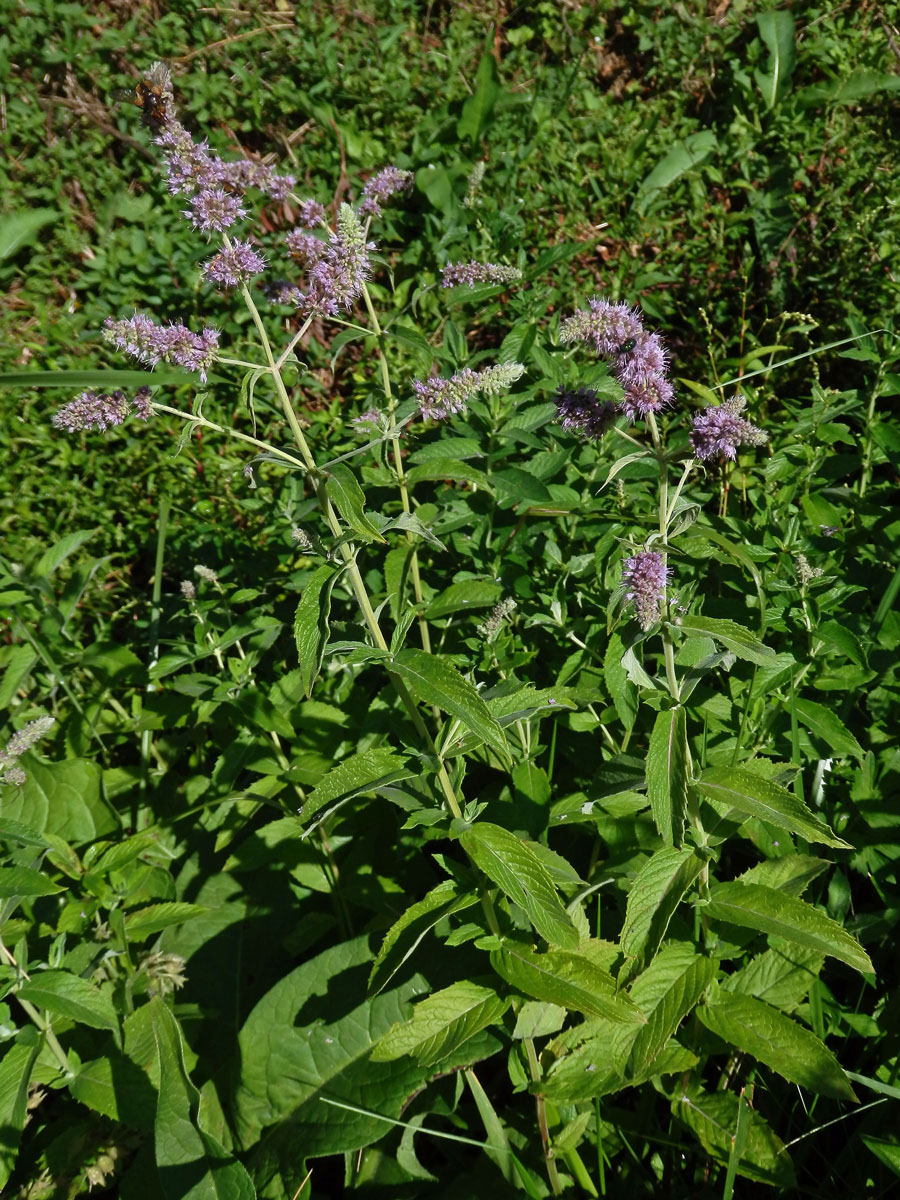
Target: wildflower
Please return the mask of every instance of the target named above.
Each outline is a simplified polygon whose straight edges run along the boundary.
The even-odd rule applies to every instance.
[[[379,411],[373,408],[366,411],[353,418],[350,423],[358,427],[358,432],[365,433],[376,430],[379,425]],[[368,429],[363,427],[369,427]]]
[[[767,434],[753,425],[741,415],[745,407],[745,400],[734,396],[719,406],[710,406],[693,417],[693,429],[690,435],[690,441],[697,459],[705,460],[720,454],[734,461],[738,446],[746,444],[755,446],[764,444],[768,439]]]
[[[592,345],[597,354],[605,357],[617,354],[620,348],[637,339],[643,330],[642,318],[637,311],[622,303],[614,304],[600,298],[590,299],[588,310],[578,310],[573,316],[563,321],[560,327],[560,341],[564,344],[575,341],[581,341]]]
[[[293,526],[291,530],[291,537],[301,551],[309,551],[313,549],[313,543],[307,532],[302,528],[298,526]]]
[[[326,219],[326,212],[324,206],[319,202],[313,199],[306,199],[300,202],[297,224],[306,229],[314,228],[325,223]]]
[[[149,419],[153,412],[151,400],[152,396],[152,389],[146,385],[139,388],[135,394],[133,402],[133,415],[138,419],[146,422]]]
[[[467,263],[447,264],[442,269],[442,287],[447,288],[459,285],[466,285],[472,287],[479,283],[510,283],[522,278],[522,272],[516,268],[493,263],[480,263],[472,261]]]
[[[382,213],[381,204],[395,194],[406,189],[412,185],[413,173],[390,165],[383,169],[369,179],[364,186],[362,199],[358,211],[361,216],[381,217]]]
[[[146,955],[141,961],[139,970],[147,975],[150,985],[149,990],[152,994],[157,993],[164,996],[184,986],[186,979],[184,972],[186,962],[185,957],[175,954],[156,952]]]
[[[196,596],[196,589],[194,583],[189,580],[183,580],[180,584],[180,590],[183,597],[189,602],[194,600]]]
[[[467,178],[467,192],[462,204],[466,207],[472,207],[476,204],[478,192],[479,191],[485,174],[486,164],[484,160],[478,160]]]
[[[363,228],[357,215],[349,205],[341,204],[336,231],[331,234],[323,252],[310,269],[308,291],[299,293],[299,308],[307,312],[316,311],[332,316],[347,308],[358,297],[371,273],[369,254],[375,248],[374,243],[366,242]]]
[[[666,568],[662,555],[653,551],[642,551],[626,560],[623,569],[623,581],[626,586],[625,598],[632,602],[639,624],[643,630],[649,630],[661,617],[661,604],[670,570]]]
[[[110,394],[99,393],[90,389],[81,393],[55,413],[52,419],[53,425],[69,432],[96,430],[103,431],[122,424],[133,408],[124,392],[118,390]]]
[[[220,162],[218,166],[219,183],[226,187],[243,193],[252,188],[262,192],[274,200],[279,201],[286,199],[296,184],[295,176],[289,175],[279,175],[274,172],[270,165],[255,159],[246,158],[230,162]]]
[[[172,119],[167,122],[155,143],[164,151],[163,159],[169,192],[173,195],[190,196],[199,191],[208,190],[220,185],[222,163],[218,156],[210,150],[206,141],[195,142],[192,136],[177,120]]]
[[[0,781],[13,786],[21,786],[27,781],[27,774],[18,764],[18,759],[48,733],[55,723],[55,717],[43,716],[28,722],[10,738],[4,750],[0,752],[0,767],[2,774]]]
[[[218,583],[218,577],[216,572],[204,565],[195,565],[194,569],[194,573],[202,579],[207,582],[214,584]]]
[[[214,187],[198,191],[189,201],[190,209],[184,211],[184,215],[190,219],[194,227],[204,232],[224,232],[238,220],[246,216],[246,211],[242,206],[239,198],[220,187]]]
[[[476,627],[480,636],[489,642],[494,639],[505,621],[517,607],[516,601],[511,598],[506,598],[495,606],[486,620]]]
[[[583,386],[573,392],[561,387],[553,398],[557,408],[557,418],[566,432],[577,432],[583,434],[588,440],[597,441],[614,423],[616,415],[616,406],[607,400],[600,403],[598,393],[594,390]]]
[[[425,381],[415,380],[412,386],[417,395],[423,418],[439,420],[464,410],[471,399],[478,394],[494,395],[507,388],[523,374],[525,368],[522,364],[511,362],[493,366],[476,373],[470,368],[463,368],[449,379],[432,377]]]
[[[0,781],[11,786],[22,786],[27,780],[27,773],[20,767],[16,765],[7,768],[0,777]]]
[[[820,567],[813,567],[809,562],[806,556],[802,553],[797,555],[795,563],[795,572],[801,589],[804,589],[814,580],[821,577],[824,573],[824,569]]]
[[[208,280],[220,288],[235,288],[246,282],[250,278],[263,272],[265,268],[265,260],[253,247],[249,241],[236,240],[224,248],[204,265],[203,270]]]
[[[293,229],[285,236],[285,242],[292,257],[296,259],[308,268],[321,260],[328,252],[328,243],[314,234],[301,229]]]
[[[157,326],[149,317],[137,313],[131,318],[116,321],[108,317],[105,323],[104,338],[133,357],[151,366],[163,361],[200,372],[200,381],[205,383],[208,369],[218,354],[218,331],[207,325],[200,334],[195,334],[182,325]]]

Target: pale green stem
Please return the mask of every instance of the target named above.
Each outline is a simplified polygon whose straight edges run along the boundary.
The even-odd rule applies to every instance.
[[[662,545],[661,554],[664,568],[667,560],[666,545],[669,517],[667,464],[654,414],[650,412],[647,416],[647,422],[659,466],[659,531]],[[674,645],[665,622],[668,606],[664,598],[662,604],[663,630],[662,635],[667,682],[671,696],[676,703],[680,701],[680,689],[675,669],[674,654]]]
[[[309,316],[292,338],[285,349],[276,361],[275,366],[279,371],[282,368],[294,348],[309,328],[313,320],[313,316]]]
[[[284,414],[314,485],[317,500],[332,534],[339,540],[342,535],[340,523],[326,492],[324,479],[318,469],[290,399],[280,371],[277,367],[266,329],[248,288],[244,285],[241,289],[241,294],[255,324],[276,388]],[[461,818],[462,810],[445,766],[437,752],[432,738],[405,683],[395,672],[387,668],[388,675],[418,734],[437,762],[437,777],[449,810],[454,817]],[[347,571],[355,597],[374,642],[381,649],[389,653],[389,648],[374,613],[363,578],[353,552],[346,543],[341,543],[339,550]]]
[[[553,1195],[560,1195],[562,1191],[555,1160],[551,1145],[544,1097],[542,1093],[536,1091],[535,1098],[537,1118],[548,1179]],[[534,1043],[532,1038],[524,1038],[523,1043],[525,1048],[532,1080],[536,1084],[540,1083],[542,1077],[540,1065]]]
[[[388,414],[392,420],[397,406],[391,385],[388,365],[384,349],[384,335],[381,327],[368,290],[364,283],[362,294],[369,316],[372,329],[377,341],[379,361],[383,387],[388,407]],[[393,453],[394,463],[402,505],[406,514],[411,514],[411,507],[398,437],[393,442]],[[424,603],[417,551],[413,534],[407,531],[407,540],[411,549],[410,572],[416,604],[421,608]],[[427,621],[420,611],[417,619],[423,648],[426,652],[431,653],[430,633]]]
[[[246,442],[289,463],[294,466],[303,469],[308,469],[307,464],[296,457],[266,442],[236,430],[218,425],[201,416],[185,412],[176,408],[153,401],[152,406],[154,411],[169,414],[224,435]]]

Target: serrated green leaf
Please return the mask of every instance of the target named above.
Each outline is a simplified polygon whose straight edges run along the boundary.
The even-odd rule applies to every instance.
[[[639,706],[636,686],[631,680],[622,662],[626,649],[619,633],[614,632],[610,637],[604,660],[604,678],[618,716],[625,729],[629,730],[633,727]]]
[[[352,470],[345,464],[340,463],[332,466],[327,476],[326,489],[329,498],[340,515],[349,527],[367,541],[385,542],[380,531],[365,512],[365,496]]]
[[[647,1018],[647,1024],[639,1029],[632,1043],[628,1061],[630,1076],[640,1075],[660,1053],[681,1022],[694,1008],[715,977],[718,965],[717,960],[697,955],[691,945],[676,943],[662,949],[646,969],[634,982],[630,990],[631,998]]]
[[[48,1012],[69,1018],[92,1028],[118,1031],[119,1025],[118,1017],[111,998],[88,980],[66,971],[48,970],[36,974],[16,991],[19,997]]]
[[[4,817],[0,817],[0,840],[9,841],[24,845],[39,847],[46,847],[50,844],[38,833],[20,822]]]
[[[329,634],[331,594],[341,572],[340,568],[326,564],[318,568],[306,582],[295,614],[294,633],[305,695],[309,697],[321,667]]]
[[[700,795],[730,810],[758,818],[810,841],[844,849],[850,848],[848,844],[832,832],[800,799],[777,783],[740,768],[719,767],[707,770],[693,786]]]
[[[22,866],[0,868],[0,898],[49,896],[65,889],[53,882],[40,871]]]
[[[461,895],[454,881],[447,880],[431,890],[422,900],[412,905],[392,927],[385,936],[369,975],[368,988],[370,996],[376,994],[384,988],[396,972],[411,956],[429,931],[439,922],[451,914],[472,906],[477,903],[477,896],[470,894]]]
[[[696,636],[711,637],[722,644],[739,658],[749,661],[760,666],[770,665],[775,657],[775,651],[765,645],[745,627],[732,621],[698,616],[685,616],[678,627],[689,637]]]
[[[860,972],[872,973],[874,969],[868,955],[855,938],[833,920],[809,904],[785,892],[760,885],[732,882],[717,885],[712,891],[706,910],[711,917],[769,934],[775,934],[787,940],[839,959]]]
[[[856,1100],[855,1093],[834,1056],[816,1036],[784,1014],[757,999],[744,995],[720,992],[715,1001],[697,1009],[696,1014],[703,1024],[729,1044],[751,1055],[790,1082],[797,1083],[816,1093],[852,1101]]]
[[[509,998],[501,998],[493,990],[469,981],[460,981],[433,994],[416,1004],[412,1018],[407,1022],[395,1024],[376,1042],[370,1056],[372,1062],[391,1062],[405,1055],[413,1055],[422,1066],[433,1066],[446,1058],[478,1032],[499,1020],[510,1004]]]
[[[441,618],[452,613],[491,606],[497,603],[503,591],[503,587],[495,583],[482,580],[466,580],[452,584],[437,596],[428,606],[424,614],[427,619]]]
[[[896,1175],[900,1177],[900,1144],[870,1135],[862,1134],[860,1139],[874,1155]]]
[[[5,1187],[15,1165],[20,1140],[28,1115],[29,1086],[33,1069],[41,1049],[41,1043],[36,1037],[30,1045],[27,1041],[15,1042],[7,1048],[0,1062],[0,1128],[3,1132],[0,1142],[0,1187]]]
[[[861,761],[864,755],[862,748],[857,740],[835,713],[821,704],[804,698],[796,698],[793,703],[799,722],[812,733],[825,742],[831,756],[838,757],[845,755],[851,755]]]
[[[673,1114],[694,1132],[706,1150],[720,1163],[727,1164],[731,1155],[740,1109],[740,1099],[732,1092],[706,1093],[694,1087],[689,1094],[680,1094],[672,1106]],[[758,1113],[751,1111],[744,1152],[737,1167],[737,1173],[752,1180],[783,1188],[794,1188],[796,1181],[793,1166],[784,1145]]]
[[[246,1169],[215,1139],[200,1127],[198,1116],[200,1094],[191,1082],[185,1066],[183,1042],[178,1022],[159,997],[150,1001],[159,1068],[159,1090],[154,1130],[155,1158],[160,1186],[167,1200],[256,1200],[256,1191]]]
[[[789,947],[773,948],[753,957],[744,967],[730,975],[721,985],[723,989],[751,996],[786,1011],[792,1011],[802,1002],[817,979],[824,963],[825,955],[818,951],[794,945]]]
[[[331,768],[306,799],[301,812],[301,820],[305,822],[327,805],[338,801],[342,802],[386,784],[409,778],[418,773],[408,765],[408,759],[389,748],[377,747],[344,759]]]
[[[33,757],[28,766],[28,777],[25,784],[13,794],[4,797],[4,816],[21,822],[40,834],[54,835],[74,844],[87,843],[115,830],[119,823],[117,816],[101,798],[101,771],[96,763],[82,759],[70,759],[48,764]]]
[[[192,918],[207,913],[206,906],[186,902],[172,901],[149,905],[141,909],[129,911],[124,917],[124,928],[130,941],[140,941],[171,926],[179,925]]]
[[[679,903],[702,869],[705,861],[689,848],[679,849],[667,847],[656,852],[643,866],[632,883],[627,902],[625,919],[620,938],[623,952],[630,958],[638,959],[653,954],[665,936],[669,924]]]
[[[392,658],[392,669],[410,688],[416,697],[454,716],[505,760],[509,760],[509,750],[503,731],[474,686],[460,675],[454,666],[440,656],[415,649],[404,649]]]
[[[680,848],[683,842],[687,801],[688,767],[688,754],[685,711],[681,706],[658,713],[650,739],[646,770],[647,793],[656,825],[664,844]]]
[[[8,656],[2,682],[0,686],[0,709],[7,709],[38,659],[37,653],[30,644],[20,644],[12,647]]]
[[[579,935],[560,900],[552,880],[535,851],[526,843],[504,828],[487,822],[479,822],[461,834],[460,843],[472,860],[511,900],[525,911],[538,933],[551,945],[572,948],[579,944]]]
[[[156,1089],[151,1083],[146,1072],[129,1057],[114,1052],[83,1064],[76,1075],[69,1083],[69,1090],[79,1102],[113,1120],[147,1131],[151,1131],[158,1098]]]
[[[407,473],[407,482],[412,487],[422,482],[447,480],[452,481],[470,482],[487,491],[492,492],[488,477],[484,472],[466,462],[449,458],[431,459],[414,467]]]
[[[591,1016],[605,1017],[612,1021],[627,1024],[642,1024],[645,1019],[629,997],[623,993],[617,995],[615,982],[610,974],[585,954],[566,951],[537,952],[512,942],[505,942],[502,948],[491,952],[491,962],[498,974],[515,988],[527,996]]]

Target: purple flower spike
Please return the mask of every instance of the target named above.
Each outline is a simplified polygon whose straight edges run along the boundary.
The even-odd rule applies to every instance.
[[[361,293],[364,285],[371,273],[370,252],[375,249],[374,243],[366,242],[363,228],[357,215],[349,205],[341,204],[336,231],[332,233],[320,252],[313,247],[314,236],[293,231],[289,236],[292,254],[314,253],[318,256],[310,268],[308,291],[298,293],[298,307],[305,312],[317,311],[331,317],[348,308]]]
[[[579,433],[589,440],[596,441],[611,427],[616,417],[616,406],[608,401],[600,402],[598,392],[584,386],[572,392],[561,387],[553,398],[557,408],[557,419],[565,431]]]
[[[524,372],[524,365],[514,362],[508,362],[488,367],[477,373],[467,366],[448,379],[432,377],[424,381],[417,380],[413,382],[423,419],[442,420],[465,409],[469,401],[478,394],[496,395],[510,387]]]
[[[625,598],[633,604],[637,618],[642,630],[648,630],[661,618],[661,601],[665,594],[665,590],[670,570],[665,567],[661,553],[650,551],[642,551],[626,560],[623,569],[623,581],[626,586]]]
[[[313,229],[325,223],[326,219],[326,212],[324,206],[318,201],[311,199],[307,199],[300,202],[297,224],[305,229]]]
[[[95,430],[102,431],[121,425],[130,414],[146,421],[153,412],[150,402],[151,388],[140,388],[132,402],[120,389],[108,395],[87,389],[55,413],[52,419],[53,425],[70,433]]]
[[[262,273],[265,268],[265,260],[254,248],[249,241],[235,240],[231,245],[227,246],[204,265],[203,270],[208,280],[218,287],[224,289],[235,288],[246,282],[253,276]]]
[[[381,203],[385,202],[393,195],[406,189],[412,185],[413,173],[390,165],[383,169],[369,179],[364,186],[362,199],[359,208],[359,215],[378,217],[382,215]]]
[[[768,441],[768,435],[740,415],[745,407],[745,402],[736,396],[719,406],[711,406],[694,416],[690,441],[697,459],[706,460],[720,455],[732,460],[736,458],[737,448],[741,445],[762,445]]]
[[[242,207],[239,198],[227,192],[221,187],[200,190],[190,200],[190,210],[185,210],[184,215],[190,219],[194,227],[204,232],[224,232],[238,220],[246,216],[246,210]]]
[[[563,321],[560,327],[560,342],[565,343],[580,341],[590,344],[599,356],[609,356],[618,353],[621,347],[638,338],[644,328],[639,312],[622,303],[614,304],[602,299],[590,299],[588,310],[579,310],[571,317]]]
[[[133,357],[151,366],[164,361],[199,372],[201,381],[205,384],[208,369],[218,355],[218,330],[206,326],[200,334],[195,334],[182,325],[157,326],[151,319],[141,314],[135,314],[132,318],[116,321],[107,317],[104,330],[104,338]]]
[[[479,283],[509,283],[522,279],[522,272],[516,268],[493,263],[461,262],[456,264],[447,264],[442,269],[442,287],[447,288],[459,285],[475,286]]]

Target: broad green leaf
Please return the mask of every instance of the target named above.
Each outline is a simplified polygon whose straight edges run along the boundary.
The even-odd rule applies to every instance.
[[[153,1126],[153,1119],[157,1104],[157,1092],[146,1072],[129,1057],[114,1053],[85,1063],[69,1084],[69,1089],[75,1098],[95,1111],[115,1121],[149,1131]]]
[[[24,866],[0,868],[0,898],[47,896],[65,890],[41,872]]]
[[[20,822],[4,817],[0,817],[0,840],[7,841],[22,845],[46,848],[50,845],[40,834]]]
[[[416,465],[407,474],[407,481],[411,488],[421,482],[447,480],[467,482],[474,484],[490,493],[492,491],[487,474],[466,462],[449,458],[439,458]]]
[[[464,103],[461,115],[457,123],[457,137],[462,138],[469,138],[473,143],[477,143],[485,128],[502,90],[498,75],[496,61],[492,53],[486,50],[482,55],[474,82],[472,93]]]
[[[785,892],[756,884],[722,883],[711,890],[711,899],[705,910],[711,917],[769,934],[775,934],[787,940],[837,958],[860,972],[872,973],[874,969],[868,955],[855,938],[833,920],[811,905]]]
[[[637,210],[643,213],[656,193],[666,190],[685,174],[691,172],[713,153],[718,144],[715,133],[710,130],[701,130],[675,142],[664,156],[641,182],[638,189]]]
[[[484,449],[480,441],[474,438],[466,437],[450,437],[442,436],[439,440],[425,444],[409,455],[409,463],[418,464],[441,458],[447,459],[462,460],[484,457]]]
[[[20,644],[12,647],[6,661],[2,682],[0,686],[0,709],[6,709],[11,703],[33,667],[38,660],[37,653],[30,644]]]
[[[539,1001],[525,1001],[519,1009],[512,1037],[518,1039],[545,1037],[557,1032],[564,1027],[567,1013],[565,1008],[555,1004]]]
[[[498,584],[482,580],[464,580],[450,585],[429,604],[424,614],[427,619],[440,618],[452,613],[490,606],[496,604],[504,589]]]
[[[786,92],[796,59],[794,42],[795,24],[794,18],[789,10],[759,12],[756,18],[761,38],[769,51],[768,72],[754,71],[756,81],[767,107],[771,110]]]
[[[591,1016],[605,1017],[614,1022],[629,1024],[642,1024],[645,1019],[629,997],[623,993],[617,995],[615,982],[610,974],[584,954],[566,951],[537,952],[508,940],[500,949],[491,952],[491,962],[498,974],[524,995]]]
[[[370,1057],[372,1062],[389,1062],[406,1055],[413,1055],[422,1066],[434,1066],[483,1029],[497,1022],[509,1006],[510,998],[501,998],[493,990],[469,981],[459,981],[417,1003],[411,1020],[391,1026],[373,1047]]]
[[[451,914],[472,906],[478,902],[474,894],[461,895],[455,882],[447,879],[432,890],[421,900],[412,905],[389,930],[385,937],[371,970],[368,983],[369,994],[373,995],[383,990],[395,973],[412,955],[428,932],[440,921]]]
[[[499,504],[502,508],[511,507],[517,503],[532,504],[546,504],[552,501],[552,496],[546,485],[530,472],[518,467],[505,467],[491,473],[490,482]]]
[[[478,822],[461,834],[460,843],[472,860],[511,900],[525,911],[538,933],[551,945],[572,948],[579,944],[579,935],[560,900],[554,883],[534,850],[514,834],[500,826],[485,822]]]
[[[360,487],[352,470],[345,464],[336,464],[330,469],[326,483],[326,490],[330,500],[348,526],[367,541],[385,541],[379,529],[365,513],[365,495]]]
[[[803,1001],[812,985],[818,978],[826,956],[818,951],[794,945],[781,948],[772,948],[753,958],[739,970],[730,975],[721,985],[724,990],[754,997],[778,1008],[791,1012]]]
[[[31,1040],[16,1041],[8,1047],[0,1060],[0,1161],[0,1188],[5,1187],[15,1165],[19,1144],[28,1114],[29,1087],[33,1068],[41,1049],[41,1042],[33,1035]]]
[[[778,784],[741,768],[718,767],[707,770],[693,786],[700,795],[726,809],[753,816],[808,840],[839,848],[848,849],[850,845],[834,834],[797,796]]]
[[[657,1057],[684,1018],[691,1012],[715,977],[718,964],[716,960],[699,956],[691,945],[676,943],[663,948],[646,969],[634,982],[630,990],[631,998],[647,1018],[647,1024],[639,1029],[632,1043],[628,1063],[631,1076],[640,1075]]]
[[[695,1087],[688,1094],[680,1093],[672,1106],[673,1114],[694,1132],[705,1149],[721,1164],[728,1164],[738,1124],[740,1106],[739,1097],[732,1092],[720,1091],[710,1095]],[[796,1184],[793,1166],[782,1142],[758,1113],[750,1111],[750,1125],[744,1151],[737,1169],[738,1174],[755,1181],[778,1187],[792,1189]]]
[[[33,242],[42,228],[59,219],[60,214],[56,209],[42,208],[33,208],[26,212],[10,213],[0,219],[0,262],[14,255],[21,249]]]
[[[819,703],[803,698],[796,698],[793,703],[799,722],[812,733],[825,742],[831,756],[838,757],[850,754],[861,761],[863,757],[863,750],[856,738],[832,710]]]
[[[688,753],[685,710],[681,706],[658,712],[650,740],[646,771],[647,793],[656,825],[664,844],[680,848],[683,842],[687,799],[688,769]]]
[[[31,979],[17,990],[17,995],[37,1007],[84,1024],[92,1028],[119,1031],[118,1017],[110,995],[85,979],[66,971],[58,970],[46,970],[33,975]]]
[[[462,676],[448,660],[418,649],[404,649],[393,657],[391,669],[408,685],[417,698],[454,716],[505,760],[509,760],[509,750],[504,733],[474,686]]]
[[[306,583],[296,610],[294,625],[294,633],[305,695],[309,697],[320,669],[329,635],[329,624],[332,590],[341,572],[340,568],[326,564],[315,570]]]
[[[4,816],[21,822],[40,834],[52,834],[76,845],[88,843],[117,829],[120,820],[101,797],[101,771],[95,762],[78,759],[47,763],[33,757],[28,765],[28,777],[26,783],[14,793],[4,797]]]
[[[704,860],[689,848],[677,849],[668,847],[658,851],[644,864],[631,884],[626,909],[626,914],[620,938],[622,950],[628,958],[646,957],[654,953],[664,938],[670,922],[678,905],[703,868]]]
[[[393,1025],[410,1017],[409,999],[427,989],[424,979],[417,975],[398,988],[357,1004],[372,957],[366,937],[334,946],[306,962],[280,980],[256,1005],[241,1030],[239,1041],[242,1069],[236,1097],[237,1133],[245,1149],[258,1144],[262,1129],[273,1127],[260,1151],[269,1161],[296,1164],[298,1151],[305,1157],[355,1150],[380,1138],[386,1131],[385,1122],[367,1112],[397,1119],[410,1096],[421,1087],[428,1073],[410,1058],[391,1063],[372,1063],[368,1057],[373,1044]],[[326,1100],[340,1101],[365,1112],[351,1112],[329,1105]]]
[[[125,931],[130,941],[140,941],[171,926],[179,925],[197,916],[207,913],[206,906],[185,902],[172,901],[152,904],[140,909],[130,911],[125,915],[124,924]]]
[[[768,887],[782,889],[796,896],[801,896],[808,886],[832,864],[825,860],[802,854],[785,854],[781,858],[763,860],[738,876],[741,883],[758,883]]]
[[[409,767],[409,760],[388,747],[377,747],[339,761],[319,782],[307,798],[301,812],[301,820],[305,822],[327,805],[338,802],[343,803],[360,794],[375,790],[378,786],[399,781],[417,775],[418,771]]]
[[[768,666],[775,657],[775,651],[765,645],[746,628],[732,621],[698,616],[685,616],[678,628],[689,637],[710,637],[719,642],[738,657],[761,666]]]
[[[625,729],[629,730],[633,727],[638,709],[637,690],[622,662],[626,649],[619,633],[614,632],[610,637],[604,660],[604,679],[618,716]]]
[[[177,1020],[159,997],[151,1001],[154,1036],[156,1042],[159,1070],[159,1093],[154,1127],[155,1157],[160,1185],[167,1200],[256,1200],[256,1191],[244,1166],[210,1135],[201,1129],[198,1118],[200,1094],[191,1082],[185,1066],[182,1036]]]
[[[870,1135],[862,1134],[861,1139],[868,1149],[886,1166],[896,1175],[900,1177],[900,1144]]]
[[[75,530],[65,535],[57,542],[43,553],[34,568],[34,574],[43,577],[48,577],[69,557],[96,534],[97,529]]]
[[[759,1000],[744,995],[720,992],[715,1001],[697,1008],[696,1014],[703,1024],[732,1046],[751,1055],[790,1082],[797,1083],[816,1093],[852,1101],[856,1100],[855,1093],[834,1056],[816,1036],[784,1014]]]

